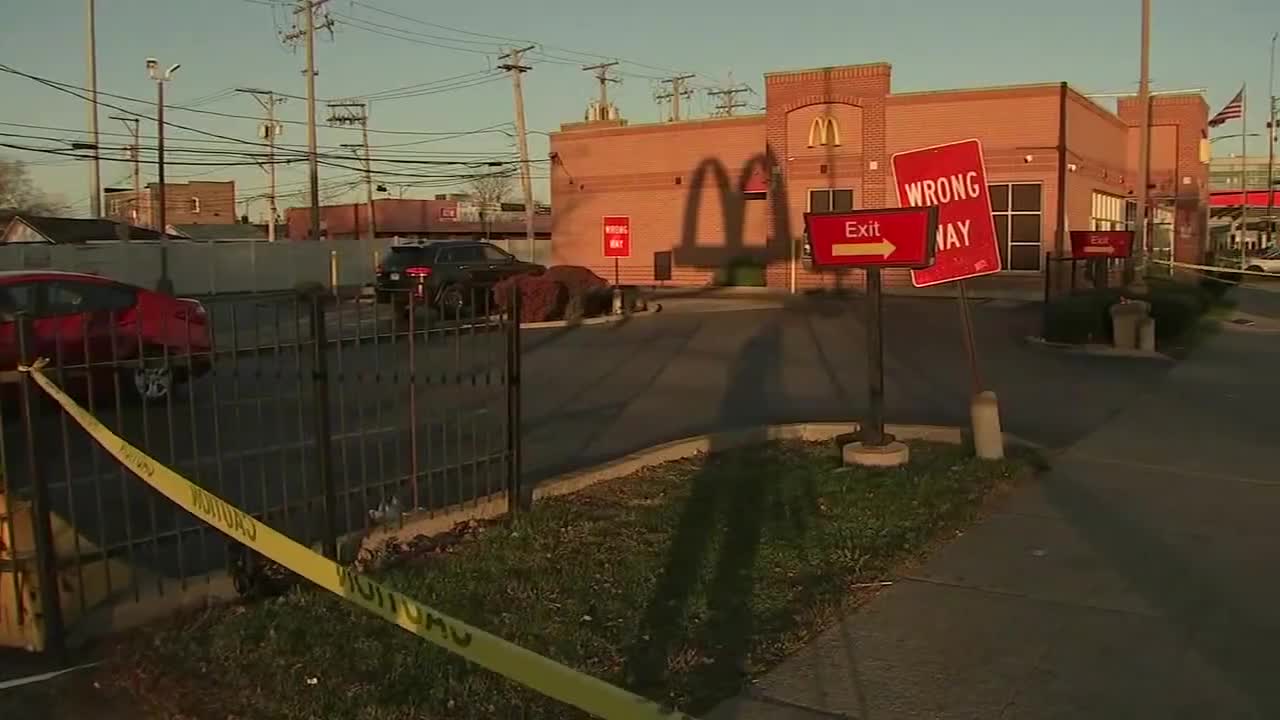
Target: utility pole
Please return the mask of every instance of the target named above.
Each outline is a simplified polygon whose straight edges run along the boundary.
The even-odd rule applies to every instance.
[[[141,188],[140,157],[140,122],[138,118],[113,115],[109,117],[122,122],[129,131],[132,137],[132,143],[128,148],[129,156],[132,162],[133,199],[132,204],[133,214],[130,220],[130,224],[140,224]]]
[[[1277,39],[1280,33],[1274,33],[1271,41],[1270,56],[1269,87],[1268,91],[1269,101],[1269,118],[1266,136],[1268,147],[1267,198],[1267,208],[1266,241],[1269,246],[1273,244],[1276,225],[1275,208],[1276,179],[1275,172],[1275,149],[1277,137],[1277,106],[1280,102],[1275,93],[1275,75]]]
[[[532,50],[535,46],[528,46],[521,49],[512,48],[509,52],[499,57],[507,62],[497,67],[510,73],[512,77],[516,126],[520,164],[520,176],[525,208],[526,237],[530,262],[536,262],[536,251],[534,235],[534,211],[528,146],[522,87],[522,75],[532,68],[521,63],[524,52]]]
[[[1134,247],[1129,264],[1129,280],[1140,289],[1144,283],[1146,246],[1148,241],[1148,226],[1150,170],[1149,156],[1150,152],[1151,115],[1150,78],[1149,74],[1151,5],[1150,0],[1141,0],[1141,28],[1140,71],[1138,101],[1141,111],[1139,143],[1139,186],[1137,196],[1137,218]]]
[[[738,94],[749,92],[750,88],[745,85],[733,85],[730,78],[730,86],[717,90],[708,91],[708,95],[716,99],[718,103],[715,109],[715,116],[732,117],[735,110],[746,106],[745,102],[735,100]]]
[[[95,0],[87,0],[86,8],[87,16],[87,52],[88,80],[90,96],[89,107],[89,122],[94,152],[91,162],[91,213],[94,218],[102,217],[101,199],[100,148],[96,59],[96,21]]]
[[[295,15],[305,15],[301,29],[297,27],[284,35],[285,41],[296,41],[301,40],[305,43],[306,69],[304,73],[306,80],[310,211],[310,239],[317,242],[320,238],[320,212],[315,99],[315,67],[314,36],[317,29],[328,29],[332,33],[333,19],[326,16],[322,22],[316,23],[315,11],[329,0],[299,0]]]
[[[608,83],[620,83],[619,79],[610,76],[609,72],[611,68],[618,65],[616,61],[582,67],[583,71],[594,71],[594,76],[599,84],[599,112],[603,115],[592,120],[603,120],[608,119],[609,102],[608,97]]]
[[[275,140],[283,131],[283,126],[275,120],[275,105],[285,103],[286,98],[278,98],[272,91],[248,88],[236,88],[237,92],[251,94],[263,108],[266,114],[265,120],[260,127],[259,136],[268,142],[268,160],[265,168],[269,178],[268,204],[269,208],[268,242],[276,242],[276,228],[278,220],[276,185]]]
[[[670,99],[672,104],[672,114],[671,121],[676,122],[681,121],[680,104],[681,97],[691,97],[693,91],[685,88],[686,81],[696,76],[692,74],[682,74],[660,81],[671,85],[671,91],[657,95],[657,100]]]
[[[363,150],[363,161],[365,172],[368,223],[366,234],[370,242],[376,238],[376,225],[372,173],[368,137],[368,103],[361,101],[327,102],[330,114],[327,120],[328,124],[343,126],[359,125],[362,130],[362,144],[342,144],[342,147],[350,149],[360,157],[359,150]]]

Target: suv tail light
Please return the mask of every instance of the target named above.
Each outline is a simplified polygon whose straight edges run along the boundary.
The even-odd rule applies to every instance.
[[[385,267],[380,263],[375,266],[375,274],[383,274]]]
[[[405,274],[409,276],[421,278],[429,277],[432,273],[432,268],[421,266],[413,266],[405,269]]]

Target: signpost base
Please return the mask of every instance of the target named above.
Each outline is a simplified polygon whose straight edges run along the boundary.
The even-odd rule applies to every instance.
[[[907,445],[901,442],[894,441],[879,445],[871,445],[860,442],[849,443],[842,447],[842,460],[845,465],[855,465],[867,467],[897,467],[909,463],[909,449]]]
[[[979,459],[992,460],[1002,459],[1004,455],[1003,438],[996,394],[991,391],[983,391],[973,396],[970,409],[975,454]]]

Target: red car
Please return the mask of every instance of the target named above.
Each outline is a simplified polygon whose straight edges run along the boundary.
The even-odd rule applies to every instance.
[[[198,301],[173,297],[90,274],[56,271],[30,270],[22,271],[0,271],[0,378],[13,379],[19,358],[17,315],[24,312],[31,318],[33,355],[48,358],[55,375],[59,367],[64,381],[91,382],[94,388],[111,389],[118,374],[121,387],[147,402],[162,402],[170,396],[176,384],[193,379],[209,370],[211,343],[206,310]]]

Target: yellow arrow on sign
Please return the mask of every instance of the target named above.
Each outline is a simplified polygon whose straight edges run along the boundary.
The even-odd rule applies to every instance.
[[[886,239],[875,243],[844,243],[832,245],[832,255],[836,257],[867,256],[875,256],[888,257],[897,247]]]

